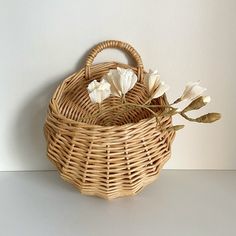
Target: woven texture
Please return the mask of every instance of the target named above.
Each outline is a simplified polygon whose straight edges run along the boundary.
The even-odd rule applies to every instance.
[[[126,106],[112,111],[110,108],[121,104],[121,99],[116,97],[110,97],[102,102],[101,108],[104,112],[97,116],[99,111],[97,105],[91,103],[87,90],[88,84],[95,79],[100,80],[102,76],[110,70],[118,67],[127,68],[131,68],[137,75],[139,79],[134,88],[126,94],[126,101],[138,104],[144,104],[149,98],[145,87],[143,83],[144,72],[142,61],[139,55],[133,47],[126,43],[118,41],[110,40],[101,43],[94,47],[88,57],[84,68],[68,77],[59,85],[50,102],[48,113],[44,130],[48,145],[48,157],[55,164],[59,171],[62,178],[78,187],[82,194],[95,195],[104,198],[109,199],[136,194],[145,186],[156,179],[161,169],[170,156],[170,149],[175,133],[171,128],[172,122],[170,117],[160,117],[160,123],[157,125],[156,119],[151,112],[143,108],[128,109]],[[116,62],[103,63],[92,65],[93,61],[97,54],[105,48],[118,48],[127,52],[132,56],[135,61],[137,66],[134,67]],[[152,104],[168,105],[165,95],[157,99],[152,100]],[[160,114],[163,110],[155,108],[152,110]]]

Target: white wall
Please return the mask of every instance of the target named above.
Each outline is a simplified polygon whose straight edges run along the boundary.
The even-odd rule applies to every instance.
[[[200,79],[203,85],[208,88],[208,94],[212,96],[212,102],[205,111],[219,111],[224,115],[221,121],[212,125],[199,125],[186,122],[179,118],[176,123],[187,124],[185,130],[179,132],[173,146],[173,156],[165,168],[198,169],[236,169],[236,158],[234,154],[234,149],[236,138],[236,115],[235,108],[236,94],[235,90],[236,48],[236,0],[147,0],[143,1],[127,0],[112,1],[104,0],[95,1],[65,0],[0,0],[0,78],[1,82],[0,87],[0,170],[27,170],[50,169],[54,168],[46,158],[46,149],[42,129],[49,99],[58,84],[68,75],[82,66],[88,49],[95,44],[105,39],[117,39],[126,41],[132,44],[141,54],[146,68],[158,68],[163,80],[170,84],[171,88],[169,95],[170,100],[176,98],[181,92],[186,82],[190,80],[195,81]],[[98,57],[97,62],[114,59],[126,61],[122,53],[115,51],[107,51]]]

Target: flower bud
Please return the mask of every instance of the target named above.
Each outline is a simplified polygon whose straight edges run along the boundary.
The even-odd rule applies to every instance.
[[[206,104],[210,102],[211,101],[211,97],[210,96],[206,96],[203,98],[203,102]]]
[[[193,110],[197,110],[201,108],[211,101],[211,100],[210,96],[202,96],[198,98],[193,101],[182,111],[183,113]]]
[[[174,131],[172,130],[177,131],[184,128],[184,125],[177,125],[173,126],[167,129],[167,131]]]
[[[221,114],[219,113],[209,113],[207,114],[206,114],[195,119],[196,122],[203,123],[211,123],[216,121],[220,119],[221,118]]]

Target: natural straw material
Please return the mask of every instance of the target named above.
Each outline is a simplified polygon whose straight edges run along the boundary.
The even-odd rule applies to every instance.
[[[82,194],[95,195],[107,199],[111,199],[123,196],[133,195],[140,191],[143,187],[152,182],[156,179],[161,169],[170,156],[170,149],[175,133],[174,129],[172,129],[172,122],[170,116],[160,116],[159,123],[150,111],[142,107],[137,107],[133,108],[124,106],[119,107],[122,103],[120,98],[116,97],[110,97],[103,101],[100,108],[103,112],[99,112],[98,104],[92,104],[89,97],[87,89],[88,84],[94,79],[98,80],[111,69],[116,69],[117,67],[130,68],[136,73],[139,79],[134,88],[126,94],[126,103],[145,104],[149,97],[143,82],[143,78],[145,74],[141,58],[134,48],[126,43],[118,41],[110,40],[101,43],[94,47],[88,56],[85,67],[81,70],[73,74],[63,81],[54,94],[50,102],[48,114],[44,130],[48,145],[48,157],[55,164],[59,171],[62,178],[78,187]],[[121,49],[127,52],[132,56],[136,63],[136,67],[115,62],[103,63],[92,65],[93,61],[97,54],[105,48],[116,48]],[[168,105],[165,95],[157,99],[152,100],[151,104]],[[152,108],[153,112],[162,113],[163,109]],[[115,109],[110,109],[113,107],[118,107]]]

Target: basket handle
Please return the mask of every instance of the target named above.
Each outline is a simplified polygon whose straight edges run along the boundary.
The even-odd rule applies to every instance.
[[[85,67],[86,68],[85,72],[85,76],[86,78],[90,78],[90,68],[95,58],[98,54],[98,53],[107,48],[115,48],[120,49],[128,53],[135,61],[137,65],[138,73],[138,77],[140,80],[143,74],[143,65],[142,60],[138,52],[129,44],[121,41],[113,40],[106,40],[108,41],[104,41],[96,45],[90,52],[86,60]]]

